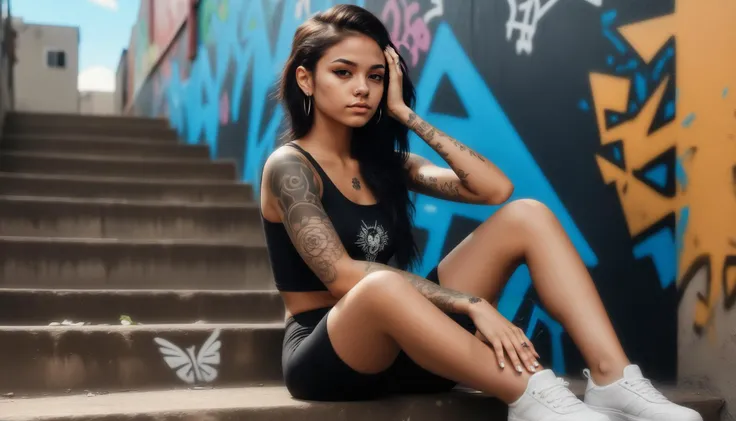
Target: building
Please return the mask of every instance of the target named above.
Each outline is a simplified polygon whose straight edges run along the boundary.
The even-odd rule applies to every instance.
[[[120,112],[117,108],[115,102],[115,96],[114,92],[94,91],[79,91],[79,111],[81,114],[98,115],[105,115],[120,114]]]
[[[14,69],[14,83],[15,109],[20,111],[79,113],[78,72],[78,54],[80,39],[79,27],[33,24],[27,23],[20,19],[14,18],[13,26],[17,33],[16,46],[16,61]]]

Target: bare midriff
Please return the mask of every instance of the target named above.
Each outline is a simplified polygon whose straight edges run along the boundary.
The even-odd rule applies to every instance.
[[[338,301],[329,291],[299,292],[287,292],[283,291],[280,293],[284,302],[286,310],[285,318],[287,319],[293,315],[320,308],[331,307],[335,305]]]

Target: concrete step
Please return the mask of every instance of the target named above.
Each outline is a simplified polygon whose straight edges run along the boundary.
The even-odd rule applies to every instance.
[[[9,136],[16,135],[44,135],[77,136],[116,137],[127,137],[147,139],[159,139],[162,141],[172,142],[178,139],[177,133],[173,130],[168,128],[148,127],[133,125],[114,127],[107,125],[49,125],[45,124],[25,125],[21,125],[14,123],[10,123],[4,129],[4,133]]]
[[[65,175],[6,173],[0,172],[0,194],[7,195],[121,199],[199,202],[206,203],[239,203],[250,202],[253,197],[252,185],[223,181],[143,179],[110,177],[92,177]]]
[[[448,393],[425,395],[407,395],[372,401],[350,402],[311,402],[295,400],[289,394],[285,387],[277,386],[190,390],[185,389],[104,394],[90,396],[84,395],[0,400],[0,411],[4,411],[4,421],[132,421],[247,421],[326,421],[330,420],[369,421],[405,421],[409,420],[426,421],[507,421],[507,407],[500,401],[471,390],[460,388]],[[662,391],[677,403],[693,408],[701,413],[705,421],[718,421],[724,400],[707,393],[666,388]]]
[[[54,198],[18,196],[0,196],[0,236],[79,237],[94,238],[143,239],[184,239],[239,240],[252,244],[265,244],[258,205],[254,202],[234,204],[190,203],[171,203],[159,201],[132,201],[121,199],[100,199]]]
[[[219,241],[191,240],[132,240],[57,238],[0,237],[0,288],[120,289],[216,289],[239,290],[269,290],[274,288],[266,246]]]
[[[132,389],[185,387],[198,385],[205,386],[250,385],[281,382],[281,350],[284,333],[284,322],[261,324],[197,324],[110,326],[94,325],[90,326],[0,327],[0,343],[13,345],[0,347],[0,395],[11,393],[28,396],[42,393],[49,394],[78,393],[88,390],[120,391]]]
[[[217,180],[236,180],[236,172],[234,164],[226,161],[212,162],[200,160],[167,159],[117,158],[96,155],[80,154],[51,154],[31,152],[8,152],[0,155],[0,168],[3,172],[70,175],[105,176],[139,178]]]
[[[31,120],[10,118],[6,120],[4,131],[6,135],[20,134],[29,135],[51,135],[74,136],[78,135],[134,137],[153,138],[173,140],[178,138],[176,131],[163,124],[151,124],[143,119],[129,122],[83,117],[79,119],[68,118]]]
[[[145,324],[176,323],[192,323],[202,321],[209,323],[264,323],[283,322],[285,312],[283,302],[277,291],[174,290],[72,290],[0,289],[0,325],[11,326],[45,326],[52,322],[61,322],[65,320],[95,324],[119,324],[120,315],[129,315],[133,321]]]
[[[119,156],[144,158],[149,157],[157,157],[191,159],[209,159],[209,150],[206,145],[188,145],[171,142],[163,142],[155,140],[145,140],[118,138],[74,137],[42,136],[24,136],[15,135],[5,137],[0,144],[3,150],[21,152],[59,153],[88,154],[117,157]]]
[[[31,112],[27,111],[20,112],[16,111],[8,111],[6,115],[7,120],[20,124],[35,125],[39,124],[43,125],[56,124],[62,125],[93,124],[102,125],[107,124],[115,126],[126,125],[135,125],[168,128],[169,124],[167,120],[163,118],[157,118],[117,115],[91,115],[64,113]]]

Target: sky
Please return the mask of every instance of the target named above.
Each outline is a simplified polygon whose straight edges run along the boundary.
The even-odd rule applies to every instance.
[[[138,13],[140,0],[11,0],[11,12],[14,17],[21,18],[27,23],[75,26],[80,27],[79,64],[79,90],[96,90],[113,91],[115,87],[115,74],[123,49],[128,47],[131,31]]]

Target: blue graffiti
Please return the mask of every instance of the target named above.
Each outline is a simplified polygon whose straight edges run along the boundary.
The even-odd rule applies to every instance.
[[[671,227],[665,227],[652,234],[647,236],[634,247],[633,252],[634,256],[638,259],[651,258],[653,262],[658,275],[661,287],[666,288],[675,282],[677,268],[676,263],[675,241]]]
[[[217,14],[204,14],[204,7],[200,7],[200,19],[210,18],[209,32],[213,45],[200,44],[187,81],[179,80],[179,64],[175,61],[171,61],[172,75],[166,88],[171,125],[184,135],[187,143],[198,143],[203,136],[212,157],[218,157],[218,133],[219,129],[220,97],[223,92],[225,79],[232,65],[234,79],[230,93],[230,122],[236,122],[241,118],[240,109],[247,74],[252,76],[251,98],[246,119],[249,124],[244,140],[245,147],[242,180],[253,184],[257,194],[259,187],[259,166],[274,147],[277,136],[278,127],[283,118],[283,108],[278,104],[270,119],[264,122],[264,113],[268,98],[268,93],[278,78],[279,72],[289,54],[293,34],[306,17],[297,18],[295,12],[298,0],[284,0],[283,10],[274,49],[271,51],[271,37],[266,23],[273,20],[273,8],[265,7],[262,1],[229,1],[229,12],[225,21]],[[310,3],[314,10],[324,10],[335,4],[337,0],[317,0]],[[364,6],[364,0],[356,0],[348,3]],[[214,64],[209,50],[214,48]]]
[[[677,264],[679,268],[679,260],[682,254],[684,246],[684,237],[689,225],[689,206],[683,206],[680,211],[680,216],[677,222],[676,227],[676,248]]]
[[[695,113],[690,113],[683,119],[682,123],[682,127],[687,128],[689,128],[692,124],[696,117]]]
[[[594,267],[598,262],[597,257],[587,242],[495,98],[456,38],[448,24],[443,22],[439,24],[417,86],[417,113],[439,129],[466,143],[481,154],[493,160],[509,177],[515,185],[514,198],[534,198],[546,204],[557,216],[587,266]],[[416,225],[429,231],[429,236],[418,273],[426,273],[438,262],[453,216],[461,216],[482,222],[494,212],[494,207],[451,203],[421,195],[417,199]],[[514,319],[531,285],[528,269],[522,266],[512,276],[499,302],[499,309],[507,318]],[[468,115],[463,118],[432,112],[430,105],[443,77],[448,77]],[[436,153],[423,141],[415,135],[411,137],[411,150],[440,165],[446,165]],[[550,333],[563,331],[550,317],[540,318],[550,329]],[[553,338],[554,342],[561,341],[561,333]],[[560,372],[565,368],[559,363]]]

